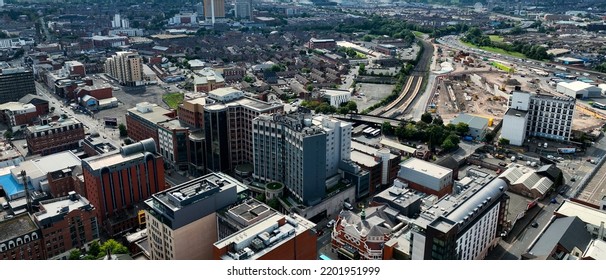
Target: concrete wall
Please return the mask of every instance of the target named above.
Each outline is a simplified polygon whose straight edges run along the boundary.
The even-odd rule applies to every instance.
[[[218,240],[217,221],[216,214],[213,213],[209,215],[177,230],[173,234],[174,242],[173,240],[174,259],[179,260],[209,260],[213,259],[213,244]]]
[[[525,133],[527,120],[523,117],[519,117],[515,116],[505,115],[503,120],[503,124],[501,132],[501,137],[509,140],[511,145],[521,146],[525,138]]]

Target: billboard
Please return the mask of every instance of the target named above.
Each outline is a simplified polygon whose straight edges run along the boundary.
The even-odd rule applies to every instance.
[[[576,148],[558,148],[557,151],[560,154],[574,154],[576,152]]]
[[[117,118],[109,117],[104,117],[104,124],[107,126],[111,126],[115,127],[118,126],[117,122]]]

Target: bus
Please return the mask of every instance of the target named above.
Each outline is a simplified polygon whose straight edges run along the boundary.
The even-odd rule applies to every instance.
[[[598,102],[594,102],[593,104],[592,102],[592,106],[599,109],[606,109],[606,105]]]
[[[380,129],[377,129],[369,133],[371,136],[375,137],[379,136],[381,132]]]
[[[330,258],[323,254],[322,253],[319,257],[319,260],[333,260],[331,259]]]

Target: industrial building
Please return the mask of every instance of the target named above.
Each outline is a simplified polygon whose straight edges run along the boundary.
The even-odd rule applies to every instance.
[[[585,98],[601,97],[602,93],[601,89],[599,87],[580,81],[575,81],[571,82],[562,82],[558,83],[556,88],[557,92],[561,93],[574,98],[587,99]]]
[[[473,139],[478,141],[482,141],[488,131],[489,119],[484,118],[467,114],[460,114],[455,118],[450,123],[455,125],[459,123],[463,123],[467,124],[469,128],[468,135],[474,138]]]

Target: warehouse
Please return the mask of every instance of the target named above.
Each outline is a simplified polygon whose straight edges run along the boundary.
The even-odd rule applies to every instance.
[[[557,84],[557,92],[576,98],[580,98],[582,99],[594,97],[600,97],[602,92],[600,88],[581,81],[575,81],[569,83],[565,82],[561,82]]]

